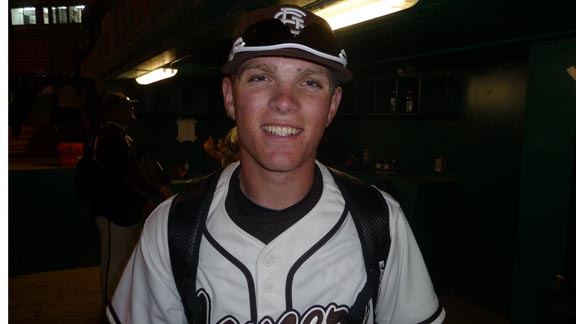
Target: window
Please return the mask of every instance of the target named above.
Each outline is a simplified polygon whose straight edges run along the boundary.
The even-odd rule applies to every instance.
[[[71,6],[69,7],[69,11],[70,23],[81,23],[82,21],[82,12],[84,8],[84,6],[83,5],[79,5],[77,6]]]
[[[11,13],[12,25],[25,25],[36,24],[36,11],[34,7],[26,7],[24,8],[13,8],[11,9]]]
[[[42,24],[51,24],[82,23],[82,14],[85,7],[84,5],[76,5],[73,6],[42,7],[41,17],[39,15],[39,22]],[[27,7],[23,8],[12,8],[11,13],[12,25],[19,25],[36,24],[36,8],[32,7]]]
[[[43,7],[43,23],[46,24],[50,24],[49,17],[49,8],[45,7]]]
[[[67,23],[68,21],[67,8],[66,6],[60,6],[58,7],[52,7],[52,9],[53,23],[58,24]]]

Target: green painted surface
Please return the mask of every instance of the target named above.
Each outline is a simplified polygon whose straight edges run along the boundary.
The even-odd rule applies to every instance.
[[[576,126],[576,81],[569,76],[566,69],[576,64],[576,38],[540,43],[533,46],[531,53],[522,161],[522,177],[516,243],[516,253],[514,277],[514,295],[512,307],[512,315],[513,323],[538,323],[545,315],[547,311],[546,306],[553,292],[555,275],[563,272],[566,260],[572,256],[566,256],[567,227],[570,215],[570,195],[575,162],[574,157]]]

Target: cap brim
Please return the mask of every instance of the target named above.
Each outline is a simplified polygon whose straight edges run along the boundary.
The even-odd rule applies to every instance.
[[[277,56],[295,58],[301,59],[322,65],[331,70],[334,74],[336,81],[340,83],[345,83],[352,79],[353,74],[350,70],[342,66],[341,64],[298,49],[288,48],[284,49],[276,49],[267,51],[247,52],[236,53],[233,59],[222,66],[222,72],[229,75],[234,74],[238,67],[246,61],[253,58],[267,56]]]

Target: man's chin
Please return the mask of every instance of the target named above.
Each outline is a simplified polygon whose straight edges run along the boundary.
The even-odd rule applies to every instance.
[[[314,161],[309,162],[307,161],[296,161],[293,159],[278,159],[274,160],[270,160],[263,164],[264,168],[265,168],[269,171],[283,173],[285,173],[297,171],[309,164],[313,165]]]

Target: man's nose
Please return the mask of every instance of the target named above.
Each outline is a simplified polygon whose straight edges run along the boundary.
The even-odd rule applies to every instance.
[[[275,89],[274,93],[271,99],[270,104],[272,108],[280,112],[291,112],[297,109],[298,107],[297,93],[293,87],[288,85],[278,85]]]

